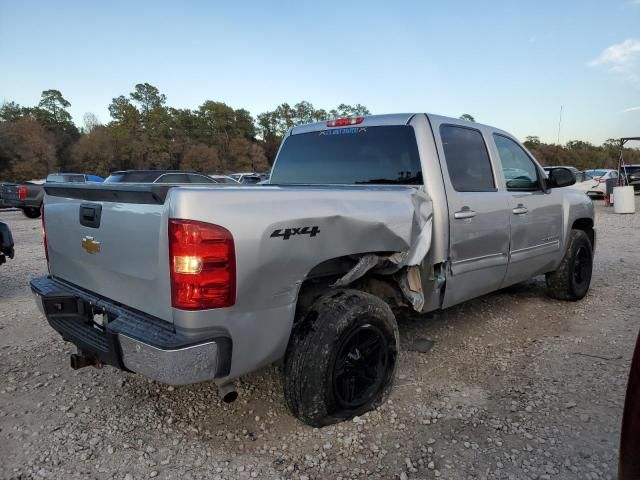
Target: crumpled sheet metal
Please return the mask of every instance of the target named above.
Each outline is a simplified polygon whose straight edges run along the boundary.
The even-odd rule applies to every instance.
[[[424,305],[424,295],[422,290],[421,273],[420,266],[430,249],[431,245],[433,224],[432,220],[433,204],[424,190],[417,190],[411,199],[414,205],[414,217],[413,222],[418,228],[413,229],[417,232],[412,239],[410,248],[405,251],[399,252],[386,256],[380,256],[372,253],[362,256],[354,267],[334,283],[332,287],[344,287],[363,277],[368,272],[372,270],[377,273],[389,275],[400,273],[398,281],[401,291],[416,311],[421,311]]]

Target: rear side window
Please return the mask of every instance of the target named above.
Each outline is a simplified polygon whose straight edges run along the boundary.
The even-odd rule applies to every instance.
[[[440,131],[447,168],[451,182],[455,190],[461,192],[473,192],[496,191],[493,173],[487,149],[481,132],[471,128],[449,125],[441,125]]]
[[[422,173],[415,135],[412,127],[403,125],[388,126],[333,128],[307,133],[290,135],[285,141],[277,158],[269,183],[274,184],[403,184],[415,185],[422,184]]]

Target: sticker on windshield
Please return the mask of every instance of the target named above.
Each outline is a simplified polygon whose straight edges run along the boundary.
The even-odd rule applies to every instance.
[[[343,128],[327,130],[321,130],[319,133],[320,136],[325,135],[336,135],[355,134],[362,133],[366,132],[366,127],[350,127],[346,128]]]

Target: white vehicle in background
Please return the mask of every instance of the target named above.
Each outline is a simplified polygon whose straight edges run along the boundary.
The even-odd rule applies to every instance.
[[[596,169],[592,170],[585,170],[585,181],[575,184],[571,187],[580,190],[584,192],[588,195],[593,195],[604,196],[607,191],[607,186],[606,184],[608,179],[618,179],[618,174],[616,170],[608,169]]]
[[[229,176],[237,182],[239,183],[243,183],[243,179],[246,177],[251,177],[258,176],[258,174],[254,172],[244,172],[242,173],[238,173],[230,174]]]
[[[214,180],[215,183],[225,184],[238,185],[239,182],[233,178],[229,176],[225,175],[220,175],[210,174],[209,177]]]

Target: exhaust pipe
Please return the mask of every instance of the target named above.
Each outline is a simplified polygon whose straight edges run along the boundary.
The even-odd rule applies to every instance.
[[[225,403],[230,403],[234,402],[237,398],[238,394],[232,381],[223,385],[219,386],[219,392],[222,398]]]
[[[87,355],[80,353],[76,354],[71,354],[70,359],[70,365],[72,369],[77,370],[84,367],[93,366],[98,366],[98,363],[94,356]]]

